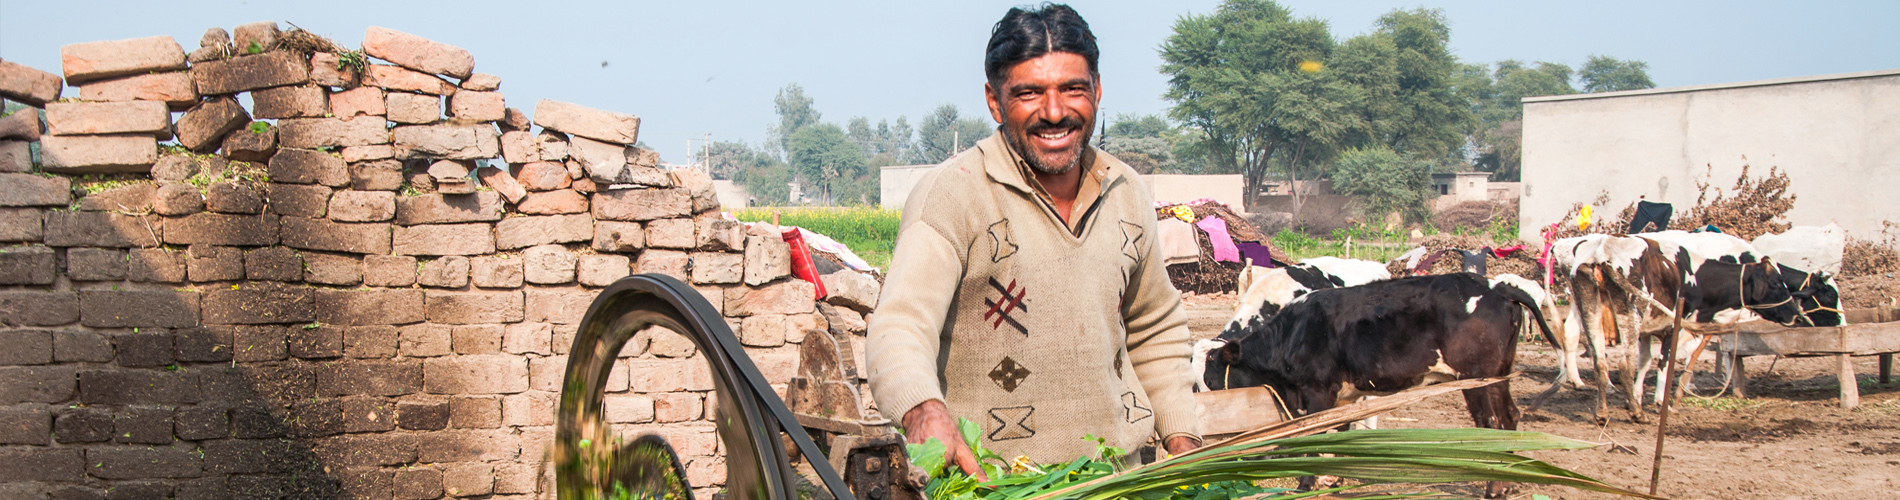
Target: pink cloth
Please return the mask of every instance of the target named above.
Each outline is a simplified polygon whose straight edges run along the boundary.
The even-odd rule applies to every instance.
[[[1213,248],[1214,260],[1222,262],[1240,262],[1239,251],[1228,231],[1225,221],[1218,217],[1207,217],[1195,224],[1209,235],[1210,243]]]

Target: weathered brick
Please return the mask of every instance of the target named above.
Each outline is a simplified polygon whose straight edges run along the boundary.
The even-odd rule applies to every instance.
[[[405,256],[370,254],[364,256],[365,273],[364,284],[368,286],[387,287],[407,287],[415,284],[417,275],[417,260],[413,257]]]
[[[622,182],[621,177],[627,173],[627,152],[629,148],[622,144],[603,142],[583,137],[573,137],[569,143],[569,158],[584,168],[588,178],[603,184],[613,184]]]
[[[607,255],[595,254],[580,256],[578,267],[577,278],[580,283],[587,286],[603,287],[611,284],[615,281],[631,274],[631,262],[628,257],[619,255]]]
[[[468,285],[470,276],[470,259],[460,256],[447,256],[424,262],[419,270],[418,283],[424,286],[442,288],[461,288]]]
[[[57,75],[9,61],[0,61],[0,97],[36,107],[43,107],[49,102],[59,98],[63,86],[61,78]]]
[[[504,97],[500,92],[482,91],[461,91],[450,97],[450,115],[460,120],[483,121],[497,121],[504,119],[505,101]]]
[[[0,349],[0,365],[38,365],[52,362],[54,349],[52,332],[45,330],[0,330],[0,345],[6,345],[7,349]],[[5,421],[0,419],[0,427],[4,427]]]
[[[150,135],[135,135],[85,135],[63,136],[50,135],[42,136],[40,142],[41,171],[71,174],[113,173],[141,173],[148,172],[157,159],[157,139]]]
[[[53,283],[57,276],[56,253],[53,249],[43,246],[34,245],[0,249],[0,284],[27,285],[45,285]]]
[[[341,431],[345,433],[376,432],[384,432],[392,430],[396,427],[399,408],[394,402],[380,398],[345,398],[340,401],[342,424]]]
[[[752,347],[777,347],[785,344],[787,324],[785,316],[776,314],[763,314],[745,317],[738,332],[740,341],[744,345]]]
[[[279,325],[217,325],[206,327],[213,330],[228,329],[233,340],[233,360],[239,362],[281,361],[287,358],[287,346],[286,327]]]
[[[313,288],[264,282],[244,283],[235,289],[214,288],[206,292],[203,301],[203,316],[205,324],[258,324],[281,323],[309,323],[315,318]]]
[[[25,173],[33,171],[35,162],[30,144],[26,141],[14,140],[0,140],[0,173]],[[37,135],[37,128],[28,130],[30,134]],[[18,122],[18,118],[10,121]],[[30,127],[38,127],[36,125],[30,125]],[[29,118],[24,115],[20,118]]]
[[[503,160],[509,164],[516,165],[517,170],[522,169],[526,164],[538,162],[540,154],[533,135],[525,130],[508,130],[507,125],[502,124],[503,131],[500,137],[500,146]]]
[[[253,99],[253,115],[258,118],[270,119],[320,117],[330,114],[328,103],[328,92],[325,87],[314,85],[291,85],[257,90],[250,93]]]
[[[303,260],[295,250],[285,247],[268,247],[244,252],[244,279],[267,281],[299,281],[302,276]]]
[[[155,193],[152,207],[154,212],[160,215],[173,216],[184,216],[204,211],[204,201],[202,192],[196,187],[188,184],[168,182],[159,186]]]
[[[279,216],[270,214],[247,215],[219,214],[206,212],[178,218],[168,218],[165,222],[165,229],[161,235],[167,244],[190,245],[267,246],[278,244]]]
[[[283,244],[292,248],[367,254],[388,254],[392,248],[391,226],[387,223],[350,223],[334,222],[327,219],[309,219],[297,217],[282,217]]]
[[[148,247],[157,246],[159,236],[166,232],[156,217],[131,215],[107,212],[67,211],[51,211],[46,213],[45,226],[45,240],[48,245],[63,247]]]
[[[491,429],[499,427],[502,423],[501,398],[493,396],[472,396],[468,397],[458,397],[450,399],[449,427],[459,429]]]
[[[498,355],[463,355],[454,357],[432,358],[424,361],[424,389],[433,394],[512,394],[528,390],[527,360],[516,356]]]
[[[197,103],[199,95],[188,71],[141,74],[113,79],[97,81],[79,85],[80,98],[87,101],[157,101],[166,103],[171,111],[184,111]]]
[[[57,135],[140,134],[151,135],[160,140],[170,139],[171,135],[171,116],[165,103],[149,101],[130,101],[126,102],[58,102],[47,104],[45,117],[48,134]]]
[[[540,245],[588,241],[594,236],[594,224],[591,217],[585,214],[567,215],[512,217],[501,220],[496,226],[496,245],[498,249],[511,250]]]
[[[241,128],[226,135],[221,146],[221,153],[233,161],[266,162],[278,151],[276,127],[265,124],[260,128],[256,128],[260,122],[254,122],[253,126]]]
[[[329,103],[332,114],[338,118],[345,120],[349,120],[359,115],[364,116],[385,116],[387,111],[384,91],[374,87],[360,87],[335,93],[329,96]]]
[[[697,393],[664,393],[653,394],[655,410],[655,421],[661,423],[680,422],[700,419],[704,408],[703,396]]]
[[[747,235],[745,246],[745,258],[744,285],[757,286],[774,281],[791,274],[790,247],[778,234]],[[776,229],[769,232],[776,233]]]
[[[225,439],[202,443],[204,471],[213,474],[246,474],[291,472],[297,468],[299,459],[310,453],[301,449],[298,442],[280,439]]]
[[[493,158],[499,155],[499,133],[493,125],[487,123],[467,124],[451,124],[437,125],[416,125],[395,127],[392,131],[397,158],[406,159],[430,158],[435,159],[460,159],[467,160]]]
[[[420,438],[418,444],[418,460],[424,462],[446,463],[461,462],[512,461],[518,456],[521,447],[520,438],[507,429],[491,430],[462,430],[431,433]]]
[[[0,406],[0,444],[12,444],[45,446],[50,444],[53,433],[53,414],[52,407],[45,405],[30,404],[22,405]]]
[[[311,55],[311,83],[333,87],[341,87],[354,86],[362,82],[362,76],[359,69],[355,66],[344,64],[335,53],[325,52],[316,52]]]
[[[0,206],[7,207],[38,206],[58,206],[63,207],[69,204],[71,200],[70,180],[64,177],[43,177],[36,175],[21,173],[0,173]],[[45,150],[45,141],[43,137],[42,141],[42,155]]]
[[[230,435],[228,409],[221,407],[200,407],[182,408],[175,413],[174,431],[179,440],[198,441],[222,438]]]
[[[399,161],[385,159],[370,161],[365,161],[350,164],[349,168],[351,179],[351,189],[366,191],[394,191],[400,189],[404,182],[402,165]]]
[[[396,356],[398,352],[399,329],[393,326],[383,325],[371,325],[369,326],[353,326],[346,329],[343,336],[345,353],[352,358],[363,359],[386,359]]]
[[[396,205],[395,193],[386,191],[357,191],[351,190],[338,192],[332,197],[328,211],[331,219],[344,222],[384,222],[393,219]]]
[[[32,481],[57,482],[76,482],[84,480],[87,471],[86,462],[82,458],[82,450],[77,448],[0,447],[0,463],[9,464],[0,468],[0,483]]]
[[[654,273],[663,274],[682,281],[690,281],[688,270],[691,265],[691,260],[687,253],[682,251],[653,249],[641,252],[635,266],[634,273]]]
[[[590,204],[587,196],[573,190],[562,189],[560,190],[528,193],[517,205],[517,211],[524,214],[537,215],[566,214],[584,214],[589,212]]]
[[[814,285],[806,281],[794,279],[781,281],[756,288],[740,287],[726,289],[724,313],[731,317],[742,317],[757,314],[803,314],[813,312],[816,289]]]
[[[348,286],[361,284],[363,279],[361,258],[357,256],[314,252],[305,252],[303,256],[305,261],[304,280],[311,283]]]
[[[110,362],[114,357],[113,346],[102,333],[86,330],[58,330],[53,333],[54,361],[59,362]]]
[[[87,404],[188,404],[197,402],[201,398],[198,384],[184,372],[167,372],[144,370],[90,370],[78,372],[78,401]]]
[[[571,180],[567,175],[565,167],[560,163],[556,162],[536,161],[530,159],[518,162],[510,160],[516,167],[515,179],[529,192],[540,192],[564,189],[571,185]],[[527,134],[524,132],[512,132],[508,134]],[[504,146],[507,142],[507,134],[504,134]],[[505,146],[504,154],[508,153]]]
[[[90,194],[80,200],[79,210],[92,211],[139,212],[152,211],[158,184],[141,182]]]
[[[149,368],[165,366],[175,362],[173,337],[172,333],[163,329],[119,333],[111,337],[117,356],[117,364],[126,367],[142,367]]]
[[[729,251],[740,252],[744,251],[744,240],[743,223],[718,217],[708,217],[702,216],[695,218],[697,248],[707,251]]]
[[[651,396],[642,394],[609,394],[604,397],[605,415],[608,422],[615,423],[648,423],[653,421],[655,417],[654,408],[654,401]]]
[[[564,290],[530,289],[525,291],[527,307],[526,321],[559,324],[578,324],[598,293],[577,288]]]
[[[318,322],[343,325],[397,325],[415,323],[423,320],[422,310],[424,291],[416,289],[365,289],[351,290],[321,289],[316,291],[315,298]]]
[[[91,81],[120,76],[186,69],[186,62],[182,47],[168,35],[143,38],[70,44],[61,47],[61,56],[64,75],[68,85],[78,85]]]
[[[425,309],[427,321],[448,324],[511,323],[523,321],[523,293],[519,291],[499,292],[449,292],[427,291]]]
[[[206,209],[211,212],[237,214],[262,214],[265,203],[264,194],[258,185],[240,182],[221,182],[212,184],[208,187],[205,196]]]
[[[499,354],[504,330],[502,325],[486,324],[488,325],[459,325],[452,327],[451,332],[452,349],[457,354]]]
[[[553,425],[555,415],[559,402],[559,392],[532,391],[503,397],[503,424],[511,426],[544,426]]]
[[[280,145],[285,148],[298,148],[313,149],[327,147],[345,147],[390,144],[390,134],[386,121],[380,117],[357,117],[347,121],[335,118],[314,118],[288,119],[277,122]]]
[[[76,281],[116,281],[125,279],[126,271],[126,253],[122,250],[94,248],[72,248],[67,250],[67,276]]]
[[[113,428],[113,418],[109,410],[94,408],[69,406],[58,411],[54,424],[54,436],[60,443],[67,444],[105,442],[110,441]]]
[[[597,140],[625,145],[637,142],[640,122],[640,118],[627,114],[598,110],[564,102],[543,99],[537,102],[534,115],[534,123],[546,128]]]
[[[594,194],[591,203],[594,215],[598,219],[625,221],[646,221],[674,217],[683,217],[691,215],[691,202],[684,190],[670,189],[615,189]]]
[[[187,252],[187,277],[194,282],[232,281],[243,279],[246,274],[242,252],[239,248],[208,245],[192,245]]]
[[[246,125],[251,121],[251,117],[235,99],[230,97],[216,97],[207,99],[184,114],[175,125],[179,143],[188,149],[201,153],[209,153],[219,149],[225,135]]]
[[[220,95],[273,87],[302,84],[310,80],[310,67],[300,58],[290,51],[271,51],[256,55],[243,55],[229,59],[202,62],[191,67],[191,73],[198,92],[204,95]]]
[[[604,252],[637,252],[645,247],[645,231],[640,223],[633,222],[596,221],[594,238],[592,247],[596,250]]]
[[[478,256],[469,259],[471,270],[470,275],[472,283],[477,287],[488,288],[517,288],[523,285],[523,265],[521,259],[502,256]]]
[[[572,347],[577,336],[578,330],[578,325],[570,323],[568,324],[555,324],[553,328],[553,335],[552,346],[556,355],[566,355]],[[645,352],[645,344],[642,342],[640,350]]]
[[[497,221],[502,220],[503,204],[500,196],[492,192],[481,192],[471,195],[451,195],[429,194],[397,198],[395,220],[397,224],[405,226],[421,224],[442,224],[468,222]]]
[[[395,91],[403,91],[437,95],[449,95],[459,91],[454,85],[438,77],[396,66],[379,64],[369,64],[364,78],[365,84]]]
[[[569,146],[570,136],[557,130],[543,129],[536,137],[540,152],[542,161],[561,163],[567,161],[569,156]],[[584,175],[577,167],[569,171],[571,179],[578,179]]]
[[[538,467],[529,464],[511,463],[499,463],[495,472],[495,494],[521,494],[534,493],[537,487],[539,474]]]
[[[395,500],[423,500],[436,499],[443,496],[440,470],[431,468],[408,468],[395,471],[393,477],[393,494]]]
[[[695,224],[692,218],[669,218],[650,221],[646,223],[646,245],[650,248],[692,249],[697,247],[697,241],[695,237]]]
[[[449,401],[445,399],[432,399],[428,400],[402,401],[396,403],[397,417],[403,429],[414,430],[441,430],[447,428],[450,418],[451,410]]]
[[[290,417],[288,408],[278,408],[276,412],[255,401],[245,401],[244,405],[231,409],[232,436],[241,439],[263,439],[284,437],[290,430],[285,420]],[[301,413],[308,414],[310,406],[306,405]],[[326,402],[331,400],[317,401]]]
[[[337,363],[318,370],[317,389],[319,393],[330,396],[366,395],[371,396],[397,396],[419,393],[424,381],[421,362],[367,362]]]
[[[324,324],[307,324],[293,327],[286,330],[288,349],[290,355],[300,359],[324,359],[342,357],[345,353],[344,335],[347,328],[343,326]]]
[[[233,330],[226,328],[196,327],[198,328],[182,328],[175,331],[173,339],[176,360],[194,362],[220,362],[232,360]]]
[[[629,386],[630,390],[641,393],[661,393],[685,391],[705,391],[712,390],[713,382],[710,368],[703,360],[691,358],[683,359],[631,359],[627,361],[630,379]]]
[[[528,283],[553,285],[568,283],[574,281],[578,259],[574,253],[558,245],[537,245],[524,251],[522,257],[524,264],[524,277]]]
[[[408,434],[372,434],[368,435],[338,436],[325,439],[316,445],[318,455],[333,460],[336,466],[385,466],[410,464],[417,460],[417,442],[416,435]]]
[[[451,353],[451,327],[447,325],[442,325],[424,323],[401,327],[399,334],[401,355],[405,357],[429,357],[444,356]]]
[[[197,325],[200,297],[199,292],[167,290],[83,290],[78,292],[81,314],[81,324],[90,327],[114,328],[119,327],[189,327]]]
[[[202,472],[201,460],[192,449],[183,447],[138,447],[125,447],[92,448],[85,451],[85,462],[92,465],[87,468],[87,473],[94,477],[105,479],[186,478],[199,476]]]
[[[390,121],[401,124],[428,124],[442,120],[442,102],[441,97],[434,95],[419,94],[403,92],[388,92],[384,97],[384,106],[386,118]]]
[[[170,444],[173,440],[173,415],[171,409],[156,407],[132,406],[120,410],[114,417],[114,442],[122,444]]]
[[[873,277],[853,271],[845,270],[821,276],[821,281],[825,286],[827,294],[824,300],[829,303],[850,308],[862,313],[869,313],[875,309],[882,287]]]
[[[502,169],[490,166],[478,169],[475,173],[477,177],[482,183],[501,195],[510,203],[519,203],[527,193],[523,187],[519,185],[515,178]]]
[[[350,179],[347,163],[341,158],[326,152],[312,149],[286,148],[273,155],[268,163],[269,175],[274,182],[296,184],[318,184],[334,187],[348,186]]]
[[[44,236],[44,210],[32,208],[0,208],[0,242],[37,242],[42,240]]]
[[[268,192],[266,196],[271,213],[285,216],[311,218],[322,218],[326,216],[329,203],[333,190],[327,186],[274,183],[268,185]]]
[[[496,248],[494,234],[490,225],[478,223],[468,224],[437,224],[410,226],[396,226],[394,230],[394,252],[399,255],[477,255],[494,253]],[[400,220],[401,211],[399,207],[398,216]]]
[[[470,78],[474,63],[471,53],[463,49],[410,34],[382,27],[371,27],[367,31],[363,41],[363,49],[365,53],[417,71],[459,78]]]
[[[76,293],[69,291],[52,291],[0,290],[0,325],[13,326],[54,326],[74,323],[81,318],[80,307]]]
[[[489,495],[494,492],[495,478],[493,465],[484,463],[459,463],[446,466],[443,472],[443,488],[449,496],[458,497],[465,497]]]

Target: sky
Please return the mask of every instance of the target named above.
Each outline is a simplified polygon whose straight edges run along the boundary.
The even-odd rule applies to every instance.
[[[972,0],[935,2],[635,1],[561,2],[330,0],[319,2],[191,0],[105,2],[0,0],[0,58],[58,74],[60,46],[74,43],[169,35],[190,52],[206,28],[269,20],[288,30],[292,24],[356,48],[369,26],[384,26],[461,47],[474,54],[476,71],[500,76],[509,105],[531,113],[535,101],[548,98],[642,117],[640,140],[660,151],[667,162],[686,163],[704,139],[762,144],[776,119],[772,97],[787,84],[799,83],[826,121],[843,125],[854,116],[893,120],[904,115],[913,124],[941,103],[956,104],[966,116],[987,117],[982,97],[981,55],[992,24],[1019,1]],[[1369,31],[1376,17],[1393,9],[1442,8],[1451,25],[1451,49],[1464,62],[1547,61],[1579,66],[1592,54],[1648,62],[1651,77],[1661,88],[1900,68],[1900,2],[1885,0],[1785,3],[1757,1],[1609,1],[1587,2],[1445,0],[1431,2],[1283,0],[1296,16],[1325,19],[1340,39]],[[1100,45],[1104,114],[1163,114],[1170,105],[1157,51],[1180,16],[1212,14],[1219,1],[1076,0],[1070,3],[1089,21]]]

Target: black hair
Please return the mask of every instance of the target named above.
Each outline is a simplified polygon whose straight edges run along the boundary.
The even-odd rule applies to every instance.
[[[1011,68],[1020,63],[1054,52],[1067,52],[1082,56],[1086,61],[1091,75],[1098,75],[1098,51],[1096,40],[1087,23],[1075,10],[1066,5],[1046,3],[1031,8],[1015,7],[1008,11],[1002,19],[995,24],[985,54],[985,73],[989,83],[996,85],[1002,82]]]

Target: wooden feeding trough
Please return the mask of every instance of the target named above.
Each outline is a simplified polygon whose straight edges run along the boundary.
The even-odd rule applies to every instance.
[[[1716,336],[1717,352],[1731,363],[1730,386],[1737,397],[1747,397],[1744,358],[1748,356],[1773,355],[1788,357],[1832,356],[1837,359],[1841,407],[1851,409],[1858,406],[1859,393],[1851,358],[1859,356],[1879,356],[1879,381],[1884,384],[1890,382],[1894,352],[1900,352],[1900,309],[1882,308],[1847,311],[1848,325],[1831,327],[1788,327],[1760,321],[1740,324],[1707,333]]]

